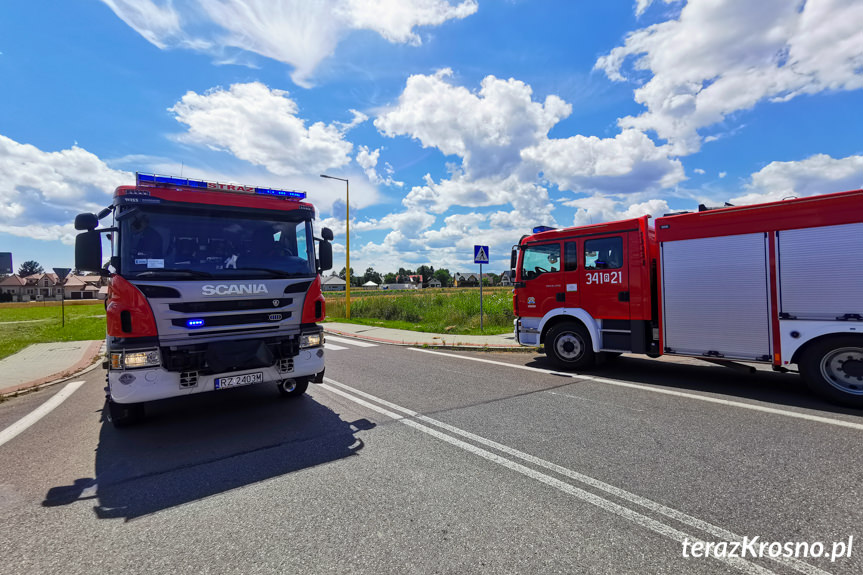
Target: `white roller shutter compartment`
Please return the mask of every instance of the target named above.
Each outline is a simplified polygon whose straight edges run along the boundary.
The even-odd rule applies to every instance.
[[[863,223],[850,224],[780,231],[778,237],[780,300],[780,313],[785,317],[800,319],[834,320],[856,315],[863,316]]]
[[[767,360],[771,355],[767,253],[767,240],[764,233],[664,242],[662,246],[662,294],[665,352],[685,355],[722,357],[734,359]]]

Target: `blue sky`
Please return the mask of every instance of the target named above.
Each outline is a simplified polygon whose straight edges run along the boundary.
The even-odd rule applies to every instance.
[[[857,0],[614,1],[528,0],[48,0],[37,2],[5,2],[0,10],[0,74],[6,80],[0,101],[0,249],[13,252],[15,266],[33,258],[47,268],[73,265],[74,214],[108,205],[114,187],[130,183],[138,171],[304,190],[318,209],[318,223],[336,231],[336,270],[344,266],[344,184],[319,178],[321,172],[351,180],[351,262],[356,274],[370,266],[381,272],[426,265],[473,272],[473,244],[491,245],[491,272],[507,269],[510,246],[535,225],[569,226],[712,205],[753,202],[863,188],[863,4]]]

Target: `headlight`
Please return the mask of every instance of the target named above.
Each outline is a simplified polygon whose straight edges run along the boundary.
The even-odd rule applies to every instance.
[[[159,366],[161,363],[158,349],[146,350],[128,352],[112,352],[110,361],[112,369],[130,369],[146,367]]]
[[[302,334],[300,337],[300,349],[320,346],[322,343],[322,334],[320,332],[316,333]]]

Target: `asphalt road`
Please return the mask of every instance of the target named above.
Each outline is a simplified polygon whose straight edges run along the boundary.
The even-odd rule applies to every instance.
[[[248,387],[150,405],[148,422],[120,432],[102,420],[104,373],[97,369],[76,381],[0,403],[0,574],[75,573],[797,573],[863,573],[863,465],[863,414],[827,405],[809,395],[795,376],[762,372],[750,375],[715,366],[624,357],[586,375],[552,373],[543,356],[530,353],[435,352],[386,345],[364,346],[330,337],[326,381],[298,400],[282,400],[272,386]],[[32,426],[3,443],[3,431],[59,394],[69,397]],[[828,558],[770,558],[770,545],[807,544],[815,552],[824,543]],[[693,542],[713,544],[712,557],[693,557]],[[851,555],[829,560],[852,537]],[[750,541],[749,547],[735,548],[729,541]]]

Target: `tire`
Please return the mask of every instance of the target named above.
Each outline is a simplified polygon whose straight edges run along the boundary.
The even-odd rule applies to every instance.
[[[817,394],[834,403],[856,408],[863,408],[863,337],[851,335],[832,337],[817,341],[806,348],[799,363],[800,373],[808,387]]]
[[[549,330],[545,337],[545,352],[550,361],[558,368],[568,370],[576,370],[589,369],[595,365],[596,358],[592,346],[592,342],[589,334],[583,325],[571,322],[556,324]]]
[[[125,428],[136,424],[142,421],[145,417],[144,403],[119,404],[110,399],[106,399],[106,406],[107,418],[115,428]]]
[[[277,387],[281,396],[293,398],[303,395],[307,390],[309,383],[308,378],[298,378],[296,379],[287,379],[283,380],[277,384]]]

